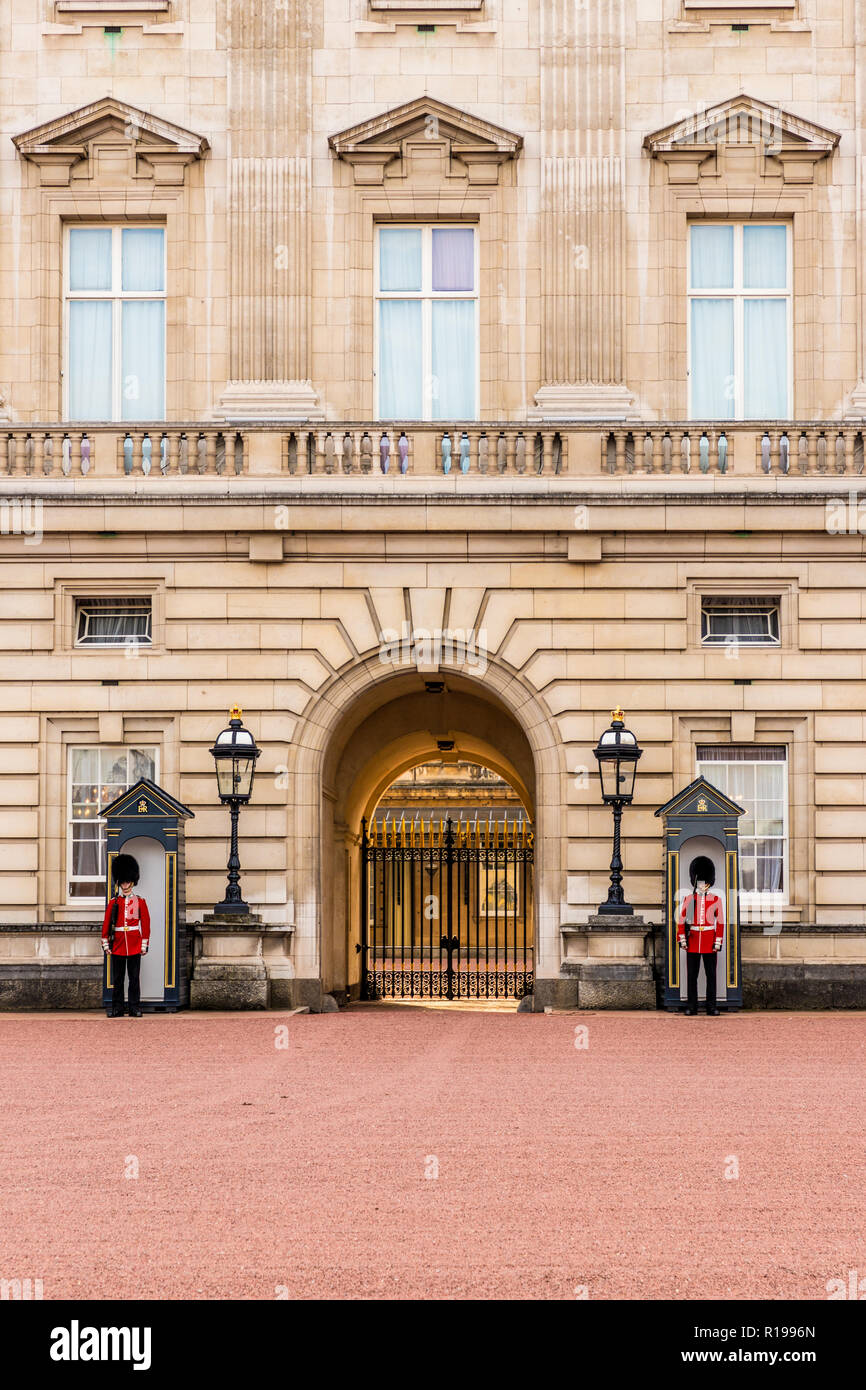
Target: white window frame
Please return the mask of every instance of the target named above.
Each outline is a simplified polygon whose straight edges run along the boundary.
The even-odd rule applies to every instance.
[[[762,421],[771,419],[763,416],[745,417],[744,324],[744,302],[749,299],[782,299],[787,301],[786,334],[788,364],[787,377],[787,413],[782,419],[787,421],[793,420],[794,380],[793,305],[793,227],[789,220],[769,218],[736,220],[728,218],[695,218],[688,221],[687,252],[687,352],[688,416],[690,420],[696,419],[693,408],[692,303],[697,299],[728,299],[734,301],[734,412],[731,422],[755,419]],[[782,226],[786,231],[786,285],[784,289],[743,289],[743,229],[747,227]],[[731,226],[734,230],[733,289],[692,289],[692,228],[697,226]]]
[[[783,906],[789,905],[790,865],[790,833],[789,829],[790,811],[790,746],[786,746],[786,757],[774,763],[784,767],[784,792],[782,800],[783,817],[782,844],[782,886],[780,890],[740,890],[742,905],[747,908],[770,902]],[[730,745],[712,745],[705,740],[695,748],[695,775],[704,777],[712,783],[712,767],[721,767],[767,765],[770,760],[717,759],[712,762],[705,762],[698,757],[697,747],[719,746],[723,748]],[[758,836],[748,836],[749,840],[757,840]],[[739,853],[742,859],[742,846]]]
[[[101,894],[90,897],[84,896],[75,896],[70,893],[70,886],[75,882],[90,882],[90,876],[73,875],[73,837],[72,764],[74,753],[84,750],[118,753],[122,751],[127,753],[136,752],[152,754],[154,765],[153,781],[159,783],[159,768],[160,748],[157,744],[139,743],[124,745],[105,745],[89,742],[67,744],[65,773],[66,781],[66,848],[65,899],[67,907],[90,906],[103,900]],[[104,817],[96,817],[89,823],[105,826]]]
[[[163,364],[163,417],[166,413],[167,385],[167,288],[167,233],[164,223],[145,220],[124,220],[117,222],[96,221],[68,222],[64,230],[63,267],[63,338],[62,405],[64,420],[69,421],[69,389],[71,377],[69,346],[70,303],[77,301],[109,300],[112,304],[112,406],[111,423],[136,423],[123,420],[122,337],[122,304],[127,301],[162,301],[166,307],[164,315]],[[122,231],[130,229],[160,230],[163,234],[163,291],[122,291]],[[70,264],[71,232],[79,230],[110,230],[112,234],[112,288],[108,290],[70,290]]]
[[[723,648],[730,645],[734,645],[752,648],[775,648],[781,646],[782,621],[781,616],[781,597],[774,594],[762,595],[742,594],[701,594],[700,599],[700,637],[701,645],[706,648]],[[728,605],[728,611],[736,611],[738,603],[752,598],[762,601],[762,606],[776,612],[778,633],[775,637],[768,635],[758,639],[729,635],[715,637],[703,634],[703,624],[705,607],[724,602]],[[742,612],[746,614],[750,612],[748,607],[742,605]]]
[[[377,421],[387,422],[381,414],[379,398],[380,304],[381,300],[420,300],[422,305],[422,421],[447,426],[451,421],[446,418],[435,420],[432,413],[433,396],[432,347],[432,303],[436,300],[469,300],[475,302],[474,329],[474,383],[475,411],[471,418],[474,422],[480,418],[480,243],[478,223],[462,221],[445,221],[426,223],[408,221],[378,222],[374,242],[374,340],[373,344],[374,414]],[[380,286],[380,234],[382,230],[402,230],[420,230],[422,234],[422,282],[420,291],[381,291]],[[432,234],[434,230],[458,229],[473,231],[473,291],[432,291]]]

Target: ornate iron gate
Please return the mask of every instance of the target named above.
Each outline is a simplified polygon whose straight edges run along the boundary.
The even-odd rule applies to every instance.
[[[519,998],[533,989],[533,938],[532,873],[534,852],[532,827],[521,818],[469,823],[419,818],[412,822],[388,823],[388,819],[362,824],[361,982],[364,999],[397,998]]]

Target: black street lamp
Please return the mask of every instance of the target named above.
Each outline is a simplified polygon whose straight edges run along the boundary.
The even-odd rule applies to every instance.
[[[257,746],[253,736],[243,725],[241,709],[235,705],[230,711],[229,724],[218,736],[210,751],[215,761],[219,797],[222,803],[229,805],[231,818],[231,845],[228,863],[228,878],[225,900],[214,908],[216,914],[249,914],[249,905],[242,899],[239,885],[240,877],[240,864],[238,852],[238,826],[239,808],[250,801],[256,761],[262,752]]]
[[[642,752],[633,733],[624,727],[624,712],[619,708],[613,710],[611,727],[602,734],[594,751],[599,767],[603,803],[613,807],[614,823],[613,852],[610,867],[610,885],[606,902],[598,907],[599,914],[631,915],[635,909],[624,901],[622,885],[622,861],[620,849],[620,838],[622,807],[633,800],[636,767]]]

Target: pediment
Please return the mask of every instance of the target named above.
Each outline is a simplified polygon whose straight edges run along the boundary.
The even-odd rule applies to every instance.
[[[69,184],[74,169],[76,178],[93,176],[94,153],[103,149],[114,150],[117,167],[128,161],[136,178],[151,177],[157,183],[182,183],[186,165],[203,156],[210,146],[205,138],[161,118],[110,97],[106,97],[14,137],[13,141],[20,155],[40,168],[43,184]]]
[[[517,157],[523,146],[523,137],[429,96],[424,97],[391,109],[329,138],[329,146],[336,156],[352,165],[356,183],[367,184],[383,183],[386,175],[390,178],[404,178],[415,160],[429,164],[441,159],[446,177],[462,177],[472,183],[497,183],[500,165]]]
[[[695,780],[655,811],[655,816],[684,818],[732,816],[737,817],[745,814],[744,809],[702,776],[698,776]]]
[[[738,151],[760,157],[763,162],[762,173],[775,172],[791,183],[812,183],[815,163],[831,155],[839,143],[839,134],[797,115],[744,94],[735,97],[693,114],[646,137],[643,145],[651,156],[667,164],[672,182],[695,182],[700,176],[714,171],[714,164],[722,151],[736,155]],[[777,161],[769,167],[767,161]]]

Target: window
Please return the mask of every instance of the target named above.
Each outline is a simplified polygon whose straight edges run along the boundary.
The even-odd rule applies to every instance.
[[[440,225],[434,226],[380,226],[376,258],[377,412],[379,419],[471,420],[476,418],[478,390],[478,278],[476,233],[473,227]]]
[[[772,894],[785,897],[788,869],[788,824],[787,749],[783,746],[702,745],[697,748],[697,771],[742,807],[746,813],[739,820],[740,888],[743,893]]]
[[[104,822],[100,818],[102,810],[143,776],[155,782],[157,769],[157,752],[155,748],[79,747],[69,749],[68,788],[68,829],[67,833],[68,893],[70,899],[103,897],[106,869],[106,839]]]
[[[71,420],[146,421],[165,418],[165,237],[163,228],[148,226],[100,226],[73,226],[68,229],[66,248],[66,366],[65,387],[66,417]]]
[[[75,646],[102,647],[118,647],[152,645],[152,599],[148,596],[110,597],[101,596],[89,598],[76,598],[75,603]]]
[[[703,222],[690,225],[689,247],[689,369],[691,418],[703,419],[784,419],[789,416],[792,393],[791,272],[790,227],[781,223],[728,224]]]
[[[701,601],[701,640],[704,645],[752,645],[778,645],[780,640],[780,624],[779,620],[780,600],[777,596],[740,597],[704,596]]]

